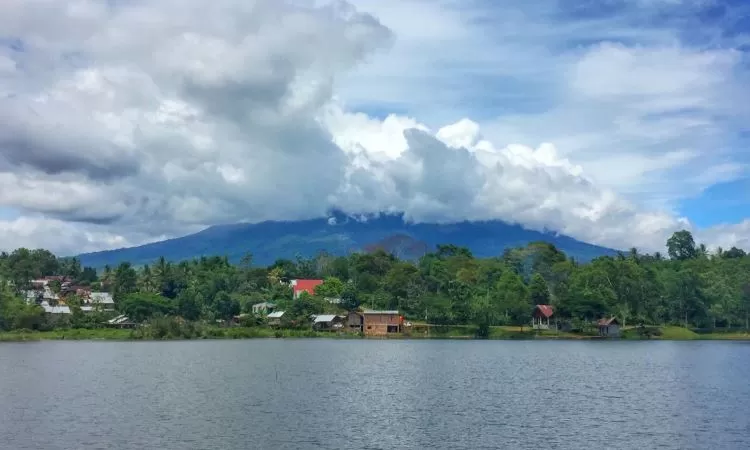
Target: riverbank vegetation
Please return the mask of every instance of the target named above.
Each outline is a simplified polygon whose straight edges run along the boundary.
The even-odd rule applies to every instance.
[[[139,268],[126,262],[99,270],[81,267],[76,258],[57,258],[48,251],[22,249],[0,254],[0,329],[12,335],[139,339],[290,336],[319,335],[310,329],[310,314],[339,313],[360,307],[401,311],[406,320],[434,325],[427,334],[438,338],[441,329],[450,330],[445,337],[474,336],[493,338],[538,337],[586,337],[594,334],[593,322],[598,318],[616,316],[624,328],[624,338],[742,338],[750,326],[750,256],[736,248],[709,253],[704,246],[696,244],[687,230],[675,233],[667,242],[667,257],[659,253],[645,254],[633,249],[613,257],[602,257],[584,264],[570,258],[550,244],[539,242],[508,250],[494,258],[475,258],[470,250],[453,245],[441,245],[415,262],[398,259],[395,248],[372,248],[367,252],[338,257],[322,253],[313,258],[277,261],[269,267],[256,267],[248,254],[239,265],[231,265],[226,258],[218,256],[180,262],[159,261]],[[23,296],[33,279],[55,275],[67,277],[73,284],[113,293],[117,312],[82,312],[75,294],[65,298],[72,312],[65,317],[52,317],[34,304],[27,304]],[[571,333],[535,334],[527,328],[535,304],[553,304],[556,320],[566,324]],[[269,329],[263,316],[252,314],[252,304],[271,302],[286,313],[282,329]],[[323,278],[313,295],[293,299],[288,279]],[[113,314],[123,314],[143,325],[134,330],[100,330]],[[216,325],[229,323],[241,313],[246,313],[235,327]],[[415,329],[411,337],[424,337]]]

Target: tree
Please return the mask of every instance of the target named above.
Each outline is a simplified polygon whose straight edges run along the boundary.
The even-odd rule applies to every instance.
[[[216,295],[215,302],[216,317],[226,320],[228,320],[240,313],[240,306],[238,301],[231,298],[227,292],[221,291]]]
[[[696,258],[698,254],[692,234],[686,230],[676,231],[668,240],[667,243],[668,256],[672,259],[681,261]]]
[[[169,315],[175,312],[174,304],[168,299],[157,294],[147,293],[129,293],[124,295],[118,306],[121,312],[126,315],[133,321],[141,322],[157,315]]]
[[[529,296],[531,303],[535,305],[546,304],[550,304],[550,294],[549,289],[545,280],[539,273],[535,273],[532,277],[529,287]]]
[[[347,284],[344,289],[341,295],[341,306],[347,310],[352,311],[356,310],[360,306],[360,302],[355,288],[351,284]]]
[[[117,268],[114,273],[114,278],[112,291],[116,302],[128,295],[137,291],[137,274],[129,262],[122,262]]]
[[[329,277],[324,280],[322,284],[318,285],[315,289],[315,294],[325,298],[339,298],[345,287],[343,282],[339,279],[335,277]]]

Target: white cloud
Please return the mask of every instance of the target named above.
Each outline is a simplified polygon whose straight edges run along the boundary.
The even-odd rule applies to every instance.
[[[695,188],[736,176],[743,169],[739,161],[708,159],[692,140],[701,135],[710,143],[718,126],[710,114],[738,112],[720,104],[735,88],[728,76],[740,57],[723,49],[697,52],[677,45],[648,48],[609,43],[553,53],[542,44],[566,30],[585,33],[572,25],[552,32],[521,9],[509,9],[497,52],[486,53],[490,40],[468,25],[480,15],[471,11],[457,19],[454,8],[464,2],[361,2],[365,8],[377,8],[388,28],[341,2],[311,8],[313,2],[220,0],[212,3],[182,0],[113,2],[95,1],[5,0],[0,28],[20,44],[0,46],[0,205],[21,211],[21,218],[0,220],[0,248],[43,246],[66,254],[131,245],[190,232],[215,223],[320,217],[333,206],[354,214],[399,210],[415,221],[503,219],[537,229],[548,228],[591,242],[618,247],[661,248],[669,232],[691,223],[663,209],[640,206],[629,197],[634,182],[647,184],[646,193],[672,198],[672,190]],[[455,73],[457,64],[465,64],[473,76],[526,77],[532,84],[555,78],[560,83],[545,87],[539,96],[552,103],[543,111],[524,114],[516,110],[500,119],[466,120],[459,107],[452,121],[428,112],[459,103],[467,105],[495,88],[470,79],[457,85],[439,72]],[[704,232],[714,242],[747,242],[748,230],[739,225]],[[377,120],[351,105],[370,102],[409,110]],[[578,26],[588,33],[607,37],[629,35],[627,26],[611,30],[593,20]],[[651,175],[675,171],[686,176],[678,187],[664,188]],[[647,120],[648,113],[689,107],[700,112]],[[645,32],[648,42],[661,42],[662,32]],[[656,153],[646,144],[670,143]],[[532,66],[550,56],[549,66]]]

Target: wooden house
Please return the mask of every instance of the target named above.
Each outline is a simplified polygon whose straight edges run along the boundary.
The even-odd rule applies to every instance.
[[[620,337],[620,324],[616,317],[612,317],[607,319],[600,319],[597,323],[599,335],[605,337]]]
[[[384,336],[390,334],[401,332],[401,327],[403,320],[398,311],[393,310],[383,311],[365,310],[361,312],[362,318],[362,328],[365,335],[376,336]]]

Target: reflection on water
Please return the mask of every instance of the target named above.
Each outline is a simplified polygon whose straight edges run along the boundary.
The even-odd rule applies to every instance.
[[[587,342],[429,341],[316,340],[187,341],[183,342],[53,342],[0,344],[0,447],[11,449],[270,449],[345,448],[536,449],[540,448],[677,449],[750,449],[750,344],[727,342]]]

